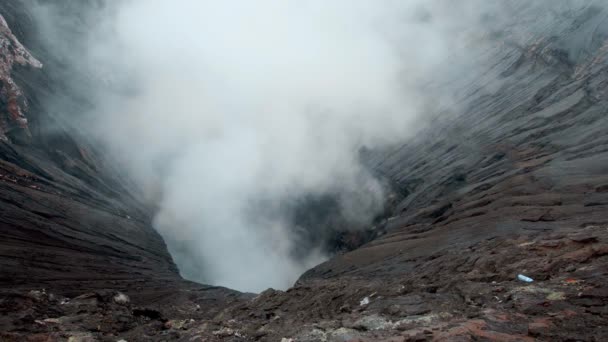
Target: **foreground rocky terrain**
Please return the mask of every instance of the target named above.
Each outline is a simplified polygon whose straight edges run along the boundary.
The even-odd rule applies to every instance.
[[[66,127],[50,134],[40,129],[54,119],[41,105],[43,97],[60,92],[52,71],[54,63],[27,30],[28,16],[21,7],[2,3],[0,10],[7,22],[0,34],[4,46],[0,83],[17,98],[27,125],[11,109],[11,99],[4,94],[0,106],[5,141],[0,141],[0,289],[0,340],[13,341],[420,341],[604,341],[608,339],[608,110],[608,10],[597,6],[551,6],[553,21],[522,15],[514,25],[482,37],[483,53],[473,67],[456,76],[457,110],[439,117],[430,128],[405,144],[380,151],[366,151],[364,157],[377,174],[393,183],[394,209],[389,218],[373,228],[374,239],[358,249],[337,256],[305,273],[291,289],[284,291],[269,290],[257,295],[182,281],[160,236],[151,227],[151,211],[130,195],[128,183],[83,139]],[[30,49],[32,57],[19,49],[18,41]],[[533,279],[531,283],[518,280],[519,273]]]
[[[383,262],[398,269],[403,264],[411,268],[410,273],[391,269],[392,275],[346,275],[304,279],[287,292],[268,290],[254,297],[225,296],[219,299],[206,297],[204,293],[218,290],[193,286],[176,288],[165,287],[152,289],[142,283],[142,288],[164,297],[158,305],[158,298],[143,298],[137,289],[126,289],[125,293],[137,297],[123,301],[119,292],[112,290],[90,292],[67,297],[40,290],[4,294],[0,308],[4,316],[1,326],[9,331],[1,336],[8,341],[52,341],[59,340],[82,341],[146,341],[232,341],[255,340],[280,341],[455,341],[463,340],[522,341],[546,340],[551,341],[602,341],[608,333],[606,323],[608,290],[606,286],[606,256],[608,252],[608,226],[588,226],[575,232],[568,231],[537,232],[501,238],[488,239],[459,248],[439,246],[439,250],[427,256],[407,257],[407,252],[401,252],[403,262]],[[536,278],[532,284],[520,282],[515,277],[519,271]],[[226,306],[226,298],[233,299]]]

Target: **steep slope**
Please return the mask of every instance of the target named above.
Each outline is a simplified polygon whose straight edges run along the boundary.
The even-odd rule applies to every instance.
[[[209,317],[229,303],[243,296],[237,292],[222,288],[206,286],[185,281],[181,278],[161,236],[151,226],[151,211],[136,199],[129,183],[103,155],[65,119],[65,113],[57,113],[46,107],[49,98],[63,97],[73,104],[76,113],[88,104],[82,99],[70,97],[69,87],[62,82],[62,63],[46,51],[35,35],[35,24],[23,3],[1,2],[0,8],[0,118],[0,296],[0,340],[22,340],[40,330],[32,319],[41,315],[46,317],[56,311],[52,306],[61,304],[63,295],[71,297],[84,294],[84,303],[111,301],[119,290],[130,294],[129,305],[163,308],[179,316],[184,307],[193,309],[204,304],[207,310],[198,312],[200,317]],[[70,307],[81,314],[86,311],[80,304]],[[120,319],[117,311],[110,311],[109,320]],[[91,313],[88,321],[95,325],[99,317]],[[33,307],[34,303],[42,304],[50,300],[45,308]],[[151,311],[143,310],[141,316],[143,320]],[[20,331],[16,336],[5,332]],[[125,306],[116,304],[119,310]]]
[[[111,299],[117,291],[128,292],[131,304],[165,308],[169,312],[176,312],[175,306],[190,307],[203,304],[208,308],[197,315],[207,317],[243,295],[235,291],[187,282],[181,278],[161,236],[153,229],[151,223],[152,211],[137,200],[130,184],[104,156],[66,120],[66,113],[56,113],[46,106],[49,98],[64,97],[74,106],[73,111],[83,110],[87,104],[83,99],[70,98],[69,86],[61,82],[62,64],[46,51],[34,34],[35,26],[23,3],[3,2],[0,6],[0,44],[2,51],[0,59],[0,133],[0,235],[0,334],[14,329],[31,334],[32,315],[48,315],[47,311],[31,308],[32,300],[49,299],[45,291],[53,292],[52,303],[58,304],[59,295],[75,296],[92,292],[87,301],[104,296]],[[13,337],[1,335],[0,341]],[[32,54],[44,61],[43,66]],[[112,311],[110,317],[114,320],[116,312]],[[29,292],[40,294],[27,297]],[[92,322],[99,319],[90,315]]]
[[[354,335],[375,336],[361,331],[373,326],[389,328],[399,326],[416,334],[428,331],[420,338],[454,340],[456,336],[494,340],[524,340],[529,337],[551,340],[603,340],[607,332],[604,328],[587,329],[606,324],[607,235],[608,131],[606,92],[608,65],[608,12],[603,8],[591,6],[572,11],[564,10],[556,4],[552,9],[559,20],[544,21],[522,15],[515,25],[495,34],[480,61],[482,68],[466,70],[452,82],[461,110],[449,114],[415,140],[389,150],[368,153],[370,164],[380,173],[396,182],[399,192],[406,195],[394,216],[385,223],[383,236],[357,250],[335,258],[307,272],[301,279],[302,286],[311,286],[317,294],[340,283],[340,298],[326,297],[322,300],[337,302],[333,309],[337,316],[342,305],[360,308],[357,301],[368,295],[371,304],[364,309],[372,318]],[[533,277],[538,285],[523,288],[516,278],[519,273]],[[396,326],[386,322],[398,322],[405,316],[412,316]]]
[[[51,74],[23,47],[6,22],[18,21],[21,28],[28,28],[26,13],[19,13],[20,7],[3,4],[0,9],[4,17],[0,18],[0,40],[3,48],[0,77],[2,88],[1,127],[0,160],[0,231],[2,235],[0,266],[0,281],[4,287],[22,284],[32,286],[42,283],[55,287],[54,282],[88,282],[103,286],[103,281],[116,281],[150,277],[177,279],[177,271],[161,238],[150,226],[149,212],[129,195],[122,182],[82,138],[69,133],[68,127],[58,128],[53,132],[43,131],[52,119],[52,114],[40,107],[47,97],[56,95],[59,90]]]
[[[346,272],[353,275],[365,273],[372,269],[378,274],[382,268],[374,262],[396,257],[401,249],[408,252],[402,257],[429,256],[441,249],[443,245],[425,241],[445,241],[465,249],[484,240],[511,235],[571,229],[606,223],[608,171],[608,120],[606,116],[608,83],[608,14],[605,9],[594,6],[560,13],[557,4],[553,7],[560,19],[533,24],[525,16],[513,25],[521,25],[528,35],[523,41],[517,41],[518,27],[508,27],[500,32],[503,38],[491,40],[484,57],[475,63],[484,63],[481,68],[467,75],[468,69],[454,81],[454,90],[458,92],[459,112],[449,114],[412,142],[388,150],[368,153],[369,162],[378,172],[392,180],[406,197],[398,206],[395,215],[385,224],[386,235],[347,257],[367,253],[374,256],[353,264],[338,258],[306,275],[324,274],[325,267],[333,269],[330,275]]]
[[[228,312],[241,324],[222,323],[252,337],[264,330],[269,341],[286,335],[297,341],[343,340],[385,341],[466,340],[524,341],[529,340],[605,340],[607,333],[608,224],[607,207],[608,123],[606,115],[608,16],[605,7],[583,6],[575,9],[551,3],[551,21],[529,16],[531,12],[518,12],[518,21],[498,32],[488,32],[479,46],[484,48],[479,59],[453,78],[448,90],[457,93],[457,105],[417,138],[400,147],[366,153],[369,165],[396,184],[396,191],[405,197],[394,214],[380,229],[382,236],[354,251],[338,256],[306,272],[295,287],[286,292],[270,291],[261,295],[258,300]],[[519,273],[535,279],[531,285],[517,279]],[[255,312],[257,321],[238,313],[242,312]]]

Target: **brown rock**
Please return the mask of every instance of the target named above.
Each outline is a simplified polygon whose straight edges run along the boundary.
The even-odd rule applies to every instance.
[[[528,335],[536,337],[541,336],[545,334],[550,328],[550,324],[545,322],[533,322],[535,323],[530,323],[528,326]]]
[[[608,298],[608,288],[604,287],[605,288],[598,288],[588,289],[581,292],[580,297],[583,298]]]
[[[587,232],[582,232],[580,233],[572,234],[567,237],[574,242],[585,243],[597,242],[597,235]]]

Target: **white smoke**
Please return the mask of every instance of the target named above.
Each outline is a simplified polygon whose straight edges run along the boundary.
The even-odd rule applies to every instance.
[[[268,287],[287,288],[305,270],[327,257],[313,248],[305,258],[291,255],[296,241],[290,221],[255,206],[260,197],[272,203],[306,194],[342,192],[341,214],[360,222],[371,219],[382,206],[382,189],[358,163],[357,152],[362,145],[372,147],[401,140],[412,132],[413,120],[420,117],[420,109],[428,100],[412,87],[443,62],[449,45],[444,41],[447,26],[430,25],[418,19],[423,1],[321,0],[304,1],[288,0],[229,1],[177,0],[134,0],[115,3],[97,16],[84,44],[88,51],[79,56],[102,83],[95,93],[93,123],[87,124],[138,182],[150,200],[159,202],[154,227],[164,236],[183,275],[189,279],[250,291],[259,291]]]
[[[369,221],[382,204],[382,188],[370,179],[367,188],[358,183],[364,173],[357,160],[357,148],[391,142],[408,134],[410,122],[417,114],[418,99],[409,94],[401,78],[406,62],[394,44],[401,39],[398,27],[403,8],[390,1],[380,4],[375,1],[180,1],[129,1],[118,8],[118,14],[108,26],[115,34],[110,42],[113,49],[101,48],[102,56],[111,53],[104,66],[113,74],[119,69],[126,74],[136,93],[113,102],[112,111],[102,105],[96,125],[109,145],[126,163],[151,194],[161,194],[155,226],[167,240],[170,248],[184,276],[191,279],[249,291],[259,291],[268,287],[285,288],[291,285],[304,270],[322,261],[325,256],[313,249],[305,259],[294,259],[291,254],[295,242],[288,221],[279,216],[257,217],[250,207],[260,197],[277,201],[301,194],[321,194],[331,189],[344,190],[357,189],[358,199],[343,204],[345,215],[362,216]],[[424,59],[424,48],[417,47]]]
[[[275,202],[305,194],[342,193],[342,214],[360,222],[371,219],[382,206],[382,188],[359,164],[357,152],[361,146],[376,147],[403,140],[413,133],[429,108],[441,103],[450,103],[449,97],[421,92],[421,84],[458,69],[459,64],[470,59],[472,48],[463,49],[461,36],[479,30],[477,22],[483,10],[501,6],[473,0],[456,6],[449,1],[333,0],[221,0],[132,0],[111,4],[88,33],[88,51],[82,58],[102,82],[94,95],[94,120],[90,127],[144,190],[147,200],[158,202],[154,226],[165,237],[183,275],[189,279],[249,291],[289,287],[303,271],[327,257],[317,250],[311,250],[307,257],[295,259],[291,252],[297,242],[287,219],[259,208],[259,199]]]

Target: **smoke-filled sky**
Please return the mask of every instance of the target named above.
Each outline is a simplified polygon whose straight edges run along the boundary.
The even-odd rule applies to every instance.
[[[292,252],[298,243],[288,218],[263,206],[279,207],[282,201],[312,194],[341,193],[341,214],[364,226],[382,207],[383,189],[357,161],[360,146],[375,147],[400,142],[412,135],[435,107],[452,102],[448,93],[428,93],[423,85],[462,71],[477,51],[471,44],[471,32],[483,37],[486,25],[497,25],[503,11],[526,1],[498,2],[475,1],[309,0],[222,0],[132,0],[111,2],[87,16],[85,32],[78,44],[51,35],[61,35],[68,21],[51,3],[35,8],[45,33],[61,50],[79,54],[67,58],[91,74],[98,84],[89,96],[95,107],[86,126],[144,191],[145,200],[158,204],[153,225],[165,238],[183,276],[193,280],[248,291],[290,287],[302,272],[327,258],[320,249],[311,248],[307,255],[295,257]],[[487,24],[487,14],[495,21]]]
[[[317,249],[296,261],[290,253],[297,241],[292,238],[288,220],[280,215],[264,216],[267,211],[252,207],[258,198],[269,199],[271,203],[303,194],[317,194],[339,187],[351,189],[360,187],[355,182],[363,171],[357,161],[357,147],[385,141],[407,134],[409,121],[414,117],[417,99],[405,97],[399,78],[402,67],[398,50],[391,43],[392,27],[397,21],[391,3],[380,6],[370,1],[156,1],[132,1],[120,9],[112,27],[117,34],[115,43],[120,50],[120,65],[135,81],[135,95],[120,101],[111,121],[101,114],[113,147],[133,161],[136,174],[150,170],[150,165],[169,163],[163,167],[163,176],[147,178],[147,186],[159,186],[160,208],[155,221],[156,228],[165,236],[183,274],[192,279],[248,291],[260,291],[268,287],[285,288],[291,285],[304,270],[322,261],[325,256]],[[373,184],[355,194],[363,199],[351,213],[369,219],[380,208],[381,188]]]

